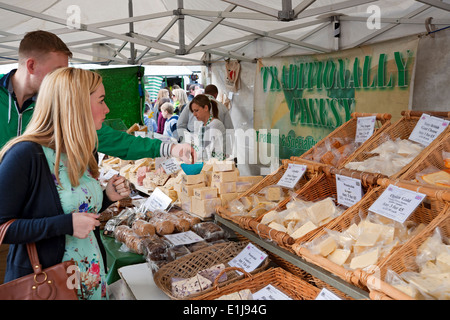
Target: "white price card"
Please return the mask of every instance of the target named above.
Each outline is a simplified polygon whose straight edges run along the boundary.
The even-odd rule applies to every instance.
[[[160,210],[165,210],[172,203],[172,199],[168,196],[162,191],[158,188],[156,188],[152,193],[149,198],[145,201],[144,206],[147,210],[153,211]]]
[[[319,293],[315,300],[342,300],[341,298],[336,295],[332,292],[325,288],[323,288]]]
[[[267,258],[267,254],[260,250],[250,242],[238,255],[231,260],[228,264],[233,267],[238,267],[243,269],[247,272],[251,272],[260,266],[263,261]],[[241,274],[238,270],[237,273]]]
[[[363,192],[361,185],[361,180],[353,178],[336,174],[336,179],[337,201],[338,203],[345,206],[350,207],[357,203],[357,202],[361,200]]]
[[[121,174],[117,171],[113,169],[110,169],[109,171],[102,176],[102,180],[110,180],[114,175],[118,175]]]
[[[387,188],[371,206],[368,210],[399,222],[403,224],[410,215],[424,199],[427,195],[402,188],[401,188],[391,184]]]
[[[282,292],[271,284],[269,284],[269,285],[252,294],[254,300],[293,300],[289,296]]]
[[[169,175],[177,172],[181,170],[181,168],[177,161],[173,158],[169,158],[161,163],[161,165],[166,173],[167,174]]]
[[[146,136],[146,132],[142,131],[135,131],[134,134],[136,137],[141,137],[145,138]]]
[[[357,126],[355,138],[355,142],[364,142],[373,135],[376,120],[376,116],[370,116],[366,117],[358,117],[357,120]]]
[[[184,245],[199,242],[204,240],[204,239],[192,231],[190,229],[189,231],[165,235],[164,237],[169,240],[172,244],[177,245]]]
[[[429,115],[424,113],[419,120],[410,135],[408,139],[417,142],[425,146],[427,146],[438,136],[449,126],[450,121]]]
[[[294,188],[297,183],[301,178],[304,174],[306,172],[307,166],[303,165],[289,163],[286,171],[278,182],[277,185],[284,187],[290,188],[290,189]]]

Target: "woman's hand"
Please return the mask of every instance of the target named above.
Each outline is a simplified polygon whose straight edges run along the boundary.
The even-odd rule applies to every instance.
[[[72,214],[73,230],[73,236],[77,238],[82,239],[87,238],[87,237],[91,231],[95,230],[96,227],[100,225],[98,218],[100,215],[92,213],[82,212],[76,212]]]
[[[106,194],[111,201],[117,201],[129,196],[130,194],[130,189],[128,181],[123,177],[121,176],[115,175],[109,180],[107,185],[106,188]]]

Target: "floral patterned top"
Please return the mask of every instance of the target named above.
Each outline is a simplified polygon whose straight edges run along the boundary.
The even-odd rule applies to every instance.
[[[62,261],[74,260],[79,267],[80,277],[80,283],[78,294],[80,299],[93,300],[107,299],[105,270],[101,253],[95,234],[91,231],[86,239],[79,239],[70,235],[66,235],[65,253]],[[70,214],[74,212],[88,212],[97,213],[102,206],[103,194],[101,187],[98,181],[92,177],[88,171],[80,178],[80,184],[76,187],[72,187],[66,168],[67,155],[62,154],[59,166],[59,177],[61,184],[57,182],[54,171],[56,153],[52,148],[43,147],[44,153],[46,157],[57,188],[63,209],[65,214]]]

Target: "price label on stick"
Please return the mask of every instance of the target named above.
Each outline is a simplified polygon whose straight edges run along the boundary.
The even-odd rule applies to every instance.
[[[425,146],[427,146],[448,127],[450,121],[428,115],[429,114],[422,114],[421,118],[417,123],[410,135],[408,139],[417,142]]]
[[[161,165],[165,171],[168,175],[178,172],[181,168],[174,158],[170,158],[161,163]]]
[[[424,199],[427,195],[391,185],[390,185],[371,206],[368,210],[399,222],[403,224],[410,215]]]
[[[145,201],[144,206],[147,210],[153,211],[160,210],[165,210],[172,203],[172,199],[168,196],[162,191],[158,188],[156,188],[152,193],[149,198]]]
[[[357,120],[357,126],[355,138],[355,142],[364,142],[373,135],[375,123],[376,121],[376,116],[369,116],[367,117],[358,117]]]
[[[228,264],[233,267],[239,267],[243,269],[247,272],[250,272],[258,268],[261,263],[267,258],[267,254],[260,250],[251,243],[249,243],[236,257],[231,260]],[[236,271],[240,274],[242,272]]]
[[[336,174],[336,181],[337,199],[338,203],[345,206],[350,207],[356,203],[361,200],[363,191],[362,192],[361,181],[358,179],[353,178],[340,175]]]
[[[306,165],[290,164],[289,163],[287,170],[278,182],[277,185],[291,189],[294,188],[298,181],[299,181],[306,171],[307,167]]]

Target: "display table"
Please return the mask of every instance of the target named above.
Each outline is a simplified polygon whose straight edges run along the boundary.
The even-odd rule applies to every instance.
[[[144,256],[134,253],[130,252],[126,252],[120,251],[121,243],[116,242],[115,238],[109,237],[102,234],[101,238],[107,254],[107,265],[108,269],[107,276],[107,284],[111,284],[121,278],[118,272],[119,268],[126,266],[142,263],[146,261]]]
[[[153,279],[153,275],[147,264],[148,263],[138,263],[140,264],[128,265],[117,270],[120,276],[126,284],[134,296],[136,300],[171,300],[161,289],[159,289],[156,285]]]

